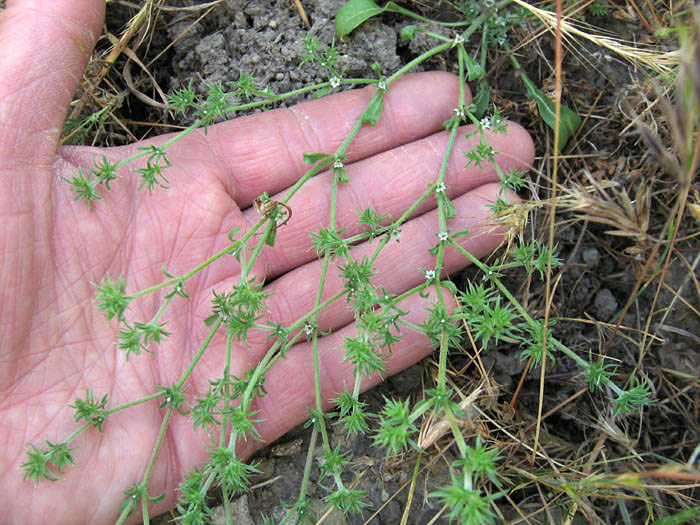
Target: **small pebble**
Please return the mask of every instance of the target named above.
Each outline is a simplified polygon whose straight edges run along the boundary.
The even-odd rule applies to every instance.
[[[617,312],[619,305],[613,293],[608,288],[603,288],[597,292],[594,300],[593,309],[598,319],[602,321],[609,321],[616,312]]]
[[[582,258],[587,267],[590,269],[597,267],[600,262],[600,254],[597,248],[593,246],[589,246],[583,249]]]

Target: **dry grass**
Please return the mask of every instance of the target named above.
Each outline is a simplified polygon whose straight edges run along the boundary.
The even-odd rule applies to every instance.
[[[529,235],[546,240],[551,217],[554,221],[554,239],[567,247],[567,263],[551,279],[550,289],[522,278],[517,297],[539,316],[548,309],[564,321],[556,336],[584,352],[589,348],[620,363],[616,380],[621,385],[634,373],[648,378],[654,389],[654,403],[637,415],[621,418],[611,415],[607,398],[591,394],[580,371],[568,363],[556,363],[546,374],[543,388],[539,390],[539,369],[516,385],[502,387],[474,361],[456,365],[464,397],[488,384],[490,398],[470,399],[471,418],[464,435],[481,436],[500,449],[508,493],[495,509],[504,523],[698,523],[700,500],[700,325],[698,271],[700,256],[698,209],[699,201],[700,131],[700,20],[687,16],[682,49],[664,52],[599,36],[605,31],[566,19],[561,26],[563,41],[571,51],[564,65],[566,101],[588,120],[560,157],[552,155],[551,138],[541,137],[532,200],[523,206],[530,218]],[[623,298],[616,316],[607,324],[572,306],[570,299],[583,276],[566,278],[573,268],[582,266],[580,252],[586,246],[596,247],[609,262],[608,274],[594,275]],[[616,105],[602,103],[601,95],[574,71],[565,71],[581,59],[585,68],[594,60],[577,46],[582,38],[622,57],[631,77],[625,97],[605,96]],[[539,17],[551,34],[524,34],[520,54],[537,51],[544,71],[557,70],[534,39],[556,41],[556,18],[554,14],[515,0]],[[638,70],[640,65],[659,74],[678,73],[672,85],[651,79]],[[669,20],[668,7],[657,2],[644,8],[651,19],[650,9]],[[485,355],[485,351],[473,345],[469,355]],[[532,108],[518,106],[526,121]],[[608,146],[603,154],[594,149],[599,143]],[[538,403],[545,408],[538,417]]]

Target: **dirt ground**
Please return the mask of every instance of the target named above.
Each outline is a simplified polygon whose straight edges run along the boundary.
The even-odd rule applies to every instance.
[[[636,116],[653,127],[665,146],[672,147],[668,118],[663,115],[652,80],[654,72],[590,41],[577,38],[564,49],[564,100],[585,122],[563,153],[559,167],[560,197],[555,238],[563,265],[558,271],[552,313],[559,320],[552,333],[567,346],[581,353],[603,353],[620,364],[617,381],[622,386],[633,371],[650,379],[656,402],[637,415],[614,419],[604,395],[589,392],[579,367],[563,356],[547,369],[540,443],[546,456],[531,467],[526,446],[532,445],[540,395],[539,368],[526,374],[518,345],[503,343],[491,345],[480,354],[488,378],[475,366],[470,341],[450,358],[453,382],[466,395],[486,379],[490,388],[464,435],[471,437],[479,434],[502,446],[503,471],[509,478],[507,496],[497,501],[503,523],[646,523],[649,501],[673,514],[698,504],[700,489],[697,480],[683,484],[669,474],[643,479],[645,486],[634,488],[614,475],[623,473],[661,471],[673,462],[685,465],[700,442],[700,346],[698,224],[688,213],[680,226],[673,252],[665,263],[665,229],[680,185],[663,167],[631,123]],[[301,40],[308,32],[292,0],[227,0],[207,8],[159,12],[148,40],[136,52],[144,63],[163,53],[148,69],[165,92],[192,83],[198,90],[206,82],[232,82],[243,72],[280,94],[323,79],[310,64],[300,66]],[[331,443],[354,453],[360,488],[367,491],[369,507],[361,516],[327,515],[322,523],[400,523],[406,504],[417,454],[388,458],[366,438],[350,438],[331,426]],[[533,208],[525,235],[546,240],[552,170],[552,135],[529,100],[507,57],[492,57],[487,75],[494,101],[509,118],[523,124],[535,138],[537,153],[529,190],[522,195],[540,206]],[[258,453],[261,472],[252,491],[235,501],[236,524],[261,523],[263,513],[278,522],[286,514],[282,504],[294,502],[300,484],[310,431],[300,427]],[[404,42],[398,34],[409,20],[389,13],[365,23],[346,43],[336,42],[348,77],[375,77],[370,65],[376,61],[384,72],[392,72],[425,50],[426,41]],[[645,24],[670,24],[667,7],[656,1],[637,11],[623,2],[604,17],[583,10],[578,18],[593,25],[588,31],[655,46],[659,53],[674,49],[674,39],[656,39]],[[447,438],[423,457],[406,524],[448,523],[439,503],[425,496],[450,480],[449,463],[454,454]],[[554,39],[533,22],[517,27],[509,39],[528,75],[547,93],[554,89]],[[155,122],[155,126],[134,125],[138,138],[164,131],[158,124],[184,124],[138,98],[137,90],[157,99],[151,80],[131,63],[131,87],[116,73],[112,82],[124,91],[118,111],[132,121]],[[363,395],[370,406],[379,407],[383,396],[418,398],[436,368],[429,358]],[[314,34],[327,44],[335,40],[333,17],[341,0],[302,0]],[[514,295],[535,314],[544,311],[545,283],[515,272],[504,277]],[[409,2],[401,4],[434,19],[451,20],[457,13],[450,2]],[[136,10],[128,2],[112,2],[108,7],[107,29],[117,35]],[[310,495],[318,519],[325,514],[324,489],[312,483]],[[454,71],[455,56],[440,55],[424,67]],[[565,521],[572,502],[561,488],[566,479],[576,497],[574,518]],[[106,144],[119,144],[129,139],[116,130],[99,138]],[[479,275],[472,268],[452,277],[458,286]],[[168,6],[194,7],[202,1],[169,0]],[[593,472],[607,476],[606,484],[585,483]],[[690,202],[698,202],[698,180],[691,184]],[[125,63],[121,58],[113,69],[122,72]]]

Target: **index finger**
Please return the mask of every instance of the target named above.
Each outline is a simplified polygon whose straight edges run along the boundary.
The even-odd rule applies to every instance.
[[[345,139],[361,115],[374,92],[371,88],[344,92],[300,104],[288,109],[281,109],[236,119],[213,126],[208,131],[207,142],[222,166],[225,179],[223,183],[240,208],[250,207],[255,198],[264,192],[272,194],[282,191],[296,182],[311,167],[303,162],[303,153],[333,153]],[[458,103],[459,81],[455,75],[443,72],[430,72],[405,76],[391,85],[385,99],[382,114],[376,127],[364,125],[347,151],[349,163],[427,136],[440,129]],[[466,104],[471,100],[467,87]]]

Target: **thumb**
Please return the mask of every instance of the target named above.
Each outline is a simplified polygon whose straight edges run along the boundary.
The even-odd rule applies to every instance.
[[[0,13],[0,90],[0,158],[3,164],[22,166],[28,161],[41,164],[52,162],[67,110],[79,82],[103,23],[105,7],[105,0],[9,0],[5,10]]]

